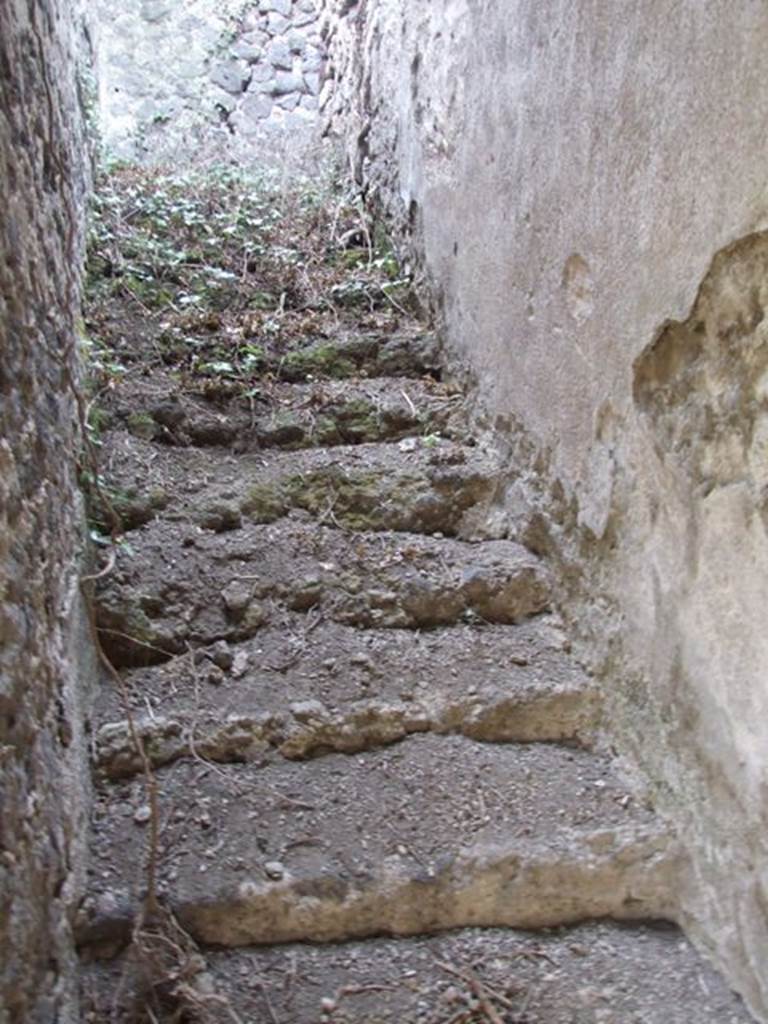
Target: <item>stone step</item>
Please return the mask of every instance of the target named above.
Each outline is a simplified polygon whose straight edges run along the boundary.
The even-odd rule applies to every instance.
[[[673,916],[680,861],[675,843],[605,755],[553,745],[483,745],[460,736],[413,735],[396,746],[353,756],[334,754],[315,761],[212,765],[201,759],[180,761],[162,771],[161,888],[179,922],[198,941],[218,945],[337,940],[378,934],[418,934],[465,926],[547,927],[592,918],[664,918]],[[115,941],[128,936],[131,904],[140,895],[147,820],[141,780],[106,784],[97,793],[93,824],[91,909],[80,924],[81,942],[100,941],[111,928]]]
[[[557,616],[544,613],[511,628],[474,622],[429,630],[365,629],[287,611],[273,624],[266,624],[250,639],[234,645],[221,640],[158,665],[126,670],[123,678],[142,709],[154,715],[175,716],[192,709],[201,712],[233,713],[257,700],[271,710],[286,709],[288,701],[318,700],[338,710],[372,697],[388,701],[422,701],[438,688],[449,700],[498,692],[512,694],[561,692],[587,695],[592,689],[592,682],[570,656],[570,643]],[[92,719],[95,728],[122,716],[122,703],[113,685],[99,687]]]
[[[97,417],[102,429],[123,429],[140,438],[178,447],[191,445],[230,447],[241,452],[275,447],[289,449],[393,440],[412,435],[454,437],[463,433],[462,397],[449,387],[431,379],[382,378],[290,384],[277,381],[263,382],[255,387],[232,382],[232,394],[211,392],[210,382],[180,380],[165,370],[155,370],[150,377],[136,371],[129,372],[115,391],[108,393]]]
[[[457,540],[387,532],[361,537],[315,523],[307,524],[286,519],[271,525],[246,525],[234,532],[216,533],[170,522],[153,521],[131,537],[131,549],[120,549],[114,570],[102,580],[95,604],[97,623],[104,648],[117,666],[136,666],[161,662],[188,649],[221,640],[244,641],[269,622],[277,622],[284,609],[311,613],[312,622],[333,621],[360,627],[424,629],[466,621],[512,624],[547,610],[550,597],[550,577],[540,561],[520,545],[503,540],[472,544]]]
[[[415,636],[402,631],[375,631],[363,637],[356,629],[324,622],[305,639],[299,626],[265,627],[254,640],[232,647],[223,642],[155,667],[128,673],[126,681],[137,702],[134,723],[155,766],[198,754],[215,762],[262,761],[273,753],[293,760],[339,752],[354,753],[397,742],[414,733],[460,734],[482,742],[568,742],[585,746],[592,741],[598,724],[600,700],[594,687],[563,650],[564,640],[556,625],[537,619],[516,628],[459,626]],[[104,686],[94,728],[94,762],[97,769],[113,780],[138,773],[142,766],[115,687]],[[295,658],[285,640],[292,632],[296,640]]]
[[[176,339],[165,331],[155,340],[153,356],[159,354],[166,365],[176,368],[183,367],[196,381],[209,382],[210,393],[232,392],[245,383],[257,387],[263,379],[293,382],[322,379],[347,379],[357,377],[431,377],[439,380],[441,373],[440,341],[435,334],[416,322],[402,321],[395,334],[369,329],[350,330],[339,325],[332,335],[324,334],[314,338],[270,339],[263,335],[258,341],[219,335],[214,330],[199,349],[203,356],[191,355],[188,340],[181,331]]]
[[[122,431],[112,431],[105,443],[104,456],[110,466],[110,484],[116,496],[115,504],[127,527],[137,527],[155,518],[188,521],[218,532],[239,528],[243,521],[270,523],[298,509],[331,525],[354,530],[389,530],[481,538],[494,531],[487,507],[496,487],[497,463],[493,453],[435,438],[408,438],[396,444],[379,443],[292,452],[275,451],[227,456],[210,450],[161,448]],[[137,463],[147,467],[139,489],[135,484]]]
[[[492,1020],[479,1004],[479,994],[488,1000],[505,1024],[749,1024],[753,1021],[738,998],[676,928],[666,925],[620,924],[604,921],[536,933],[510,930],[469,929],[414,939],[372,939],[325,945],[295,944],[279,946],[204,950],[204,957],[189,958],[188,980],[204,1003],[210,1024],[232,1024],[231,1008],[241,1022],[276,1020],[282,1024],[414,1024]],[[139,988],[151,981],[145,968],[122,957],[111,961],[93,960],[84,967],[83,1020],[90,1024],[111,1020],[116,993],[132,990],[123,982],[133,968]]]

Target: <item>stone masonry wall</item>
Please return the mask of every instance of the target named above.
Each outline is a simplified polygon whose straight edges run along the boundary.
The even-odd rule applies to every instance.
[[[101,0],[97,6],[101,129],[106,152],[119,158],[149,162],[242,160],[261,163],[292,155],[298,160],[314,142],[324,57],[314,0],[149,0],[123,5]]]
[[[333,115],[351,140],[360,181],[399,226],[431,281],[449,350],[471,365],[479,402],[509,455],[509,477],[499,515],[511,533],[548,555],[560,571],[562,605],[606,694],[610,736],[641,765],[690,852],[691,871],[678,908],[681,924],[727,973],[760,1020],[768,1021],[768,639],[764,621],[768,597],[768,166],[765,143],[768,126],[768,10],[762,3],[700,4],[693,0],[656,0],[634,5],[527,0],[411,4],[404,0],[325,0],[323,16],[332,39]]]
[[[85,142],[81,126],[86,76],[76,73],[84,42],[75,4],[67,0],[6,0],[0,7],[0,434],[0,894],[0,1017],[1,1024],[74,1024],[78,1020],[71,919],[83,887],[86,868],[84,842],[88,795],[83,702],[86,685],[93,674],[78,587],[78,562],[81,546],[81,511],[75,475],[76,422],[69,380],[77,375],[75,337],[82,236]]]

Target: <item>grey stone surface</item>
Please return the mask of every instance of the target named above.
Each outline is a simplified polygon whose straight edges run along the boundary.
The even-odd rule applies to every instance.
[[[304,83],[302,76],[291,72],[278,71],[274,78],[273,89],[274,94],[279,96],[288,94],[294,92],[299,92],[303,91]]]
[[[765,243],[768,219],[765,167],[768,73],[759,56],[768,44],[768,10],[762,4],[710,5],[655,0],[632,9],[523,1],[494,6],[451,0],[434,9],[397,0],[353,7],[348,22],[336,23],[344,3],[326,0],[339,103],[348,136],[365,140],[353,153],[358,176],[387,206],[437,290],[449,345],[472,363],[485,413],[496,420],[510,459],[510,480],[503,504],[512,533],[525,537],[569,567],[561,600],[580,636],[582,652],[603,679],[616,741],[641,765],[690,849],[695,867],[684,895],[683,923],[738,987],[759,1019],[768,1020],[768,900],[765,755],[768,715],[768,637],[762,615],[768,596],[768,540],[765,527],[766,429],[763,374],[766,361]]]
[[[274,74],[272,67],[268,64],[264,63],[259,63],[252,69],[252,83],[259,83],[259,84],[271,82]],[[253,92],[253,84],[251,90]]]
[[[235,60],[215,64],[210,73],[211,82],[232,95],[237,95],[244,91],[250,78],[250,74],[243,62]]]
[[[300,28],[313,24],[316,19],[316,15],[311,12],[305,12],[297,11],[293,19],[293,23],[295,27]]]
[[[314,72],[309,72],[304,75],[304,81],[307,90],[312,97],[316,97],[319,93],[320,89],[320,77],[318,73]]]
[[[255,62],[263,56],[264,50],[262,45],[250,41],[244,37],[233,44],[230,51],[235,58],[251,62]]]
[[[302,67],[305,72],[318,72],[322,69],[323,59],[322,53],[317,47],[311,46],[307,46],[302,52]]]
[[[241,24],[244,31],[249,32],[260,29],[262,26],[262,20],[261,16],[257,10],[250,10],[243,14]]]
[[[301,99],[301,95],[295,92],[279,96],[276,100],[277,105],[283,109],[289,111],[296,109]]]
[[[281,35],[286,33],[291,23],[289,19],[278,13],[273,12],[268,15],[267,30],[274,35]]]
[[[88,780],[83,687],[91,672],[86,662],[89,638],[77,583],[83,518],[76,478],[76,419],[70,382],[77,379],[79,279],[82,250],[86,147],[80,99],[89,96],[85,69],[78,56],[83,38],[81,5],[51,0],[45,5],[8,0],[0,6],[0,68],[14,70],[0,72],[0,267],[0,783],[2,814],[0,853],[0,1019],[5,1024],[76,1024],[79,1020],[71,919],[84,887]]]
[[[256,95],[248,97],[241,107],[241,115],[246,119],[262,121],[271,114],[272,108],[272,101],[267,95]]]
[[[287,70],[292,70],[293,64],[293,56],[286,40],[280,39],[273,39],[269,44],[267,48],[267,58],[270,64],[277,68]]]
[[[303,54],[307,46],[306,35],[294,28],[290,30],[286,33],[286,38],[290,51],[295,54]]]
[[[172,0],[144,0],[141,6],[141,16],[147,23],[154,23],[160,21],[170,13],[174,6]]]

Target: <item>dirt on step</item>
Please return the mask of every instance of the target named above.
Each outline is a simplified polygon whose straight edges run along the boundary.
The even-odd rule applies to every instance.
[[[624,926],[613,923],[589,923],[572,928],[529,932],[493,929],[473,929],[418,939],[376,939],[333,945],[292,944],[271,949],[210,950],[193,965],[201,1002],[212,1024],[229,1024],[233,1019],[252,1024],[443,1024],[651,1024],[749,1024],[740,1001],[672,926],[660,924]],[[118,990],[125,963],[94,961],[86,966],[84,976],[84,1022],[98,1024],[109,1019],[110,995]],[[225,998],[238,1016],[234,1018],[215,1000]]]

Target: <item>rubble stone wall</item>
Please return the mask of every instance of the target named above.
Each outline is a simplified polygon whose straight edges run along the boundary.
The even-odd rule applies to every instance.
[[[87,149],[82,116],[87,97],[87,76],[77,71],[88,48],[77,6],[68,0],[5,0],[0,9],[0,423],[0,899],[0,1020],[5,1024],[75,1024],[79,1020],[71,923],[85,882],[86,864],[84,844],[89,797],[85,729],[87,690],[94,674],[78,583],[83,517],[75,471],[77,432],[71,382],[78,379],[76,333]]]
[[[115,157],[152,163],[183,161],[213,162],[228,158],[261,163],[288,150],[298,157],[314,143],[325,51],[320,37],[315,0],[151,0],[121,5],[101,0],[97,8],[101,133],[106,152]]]

